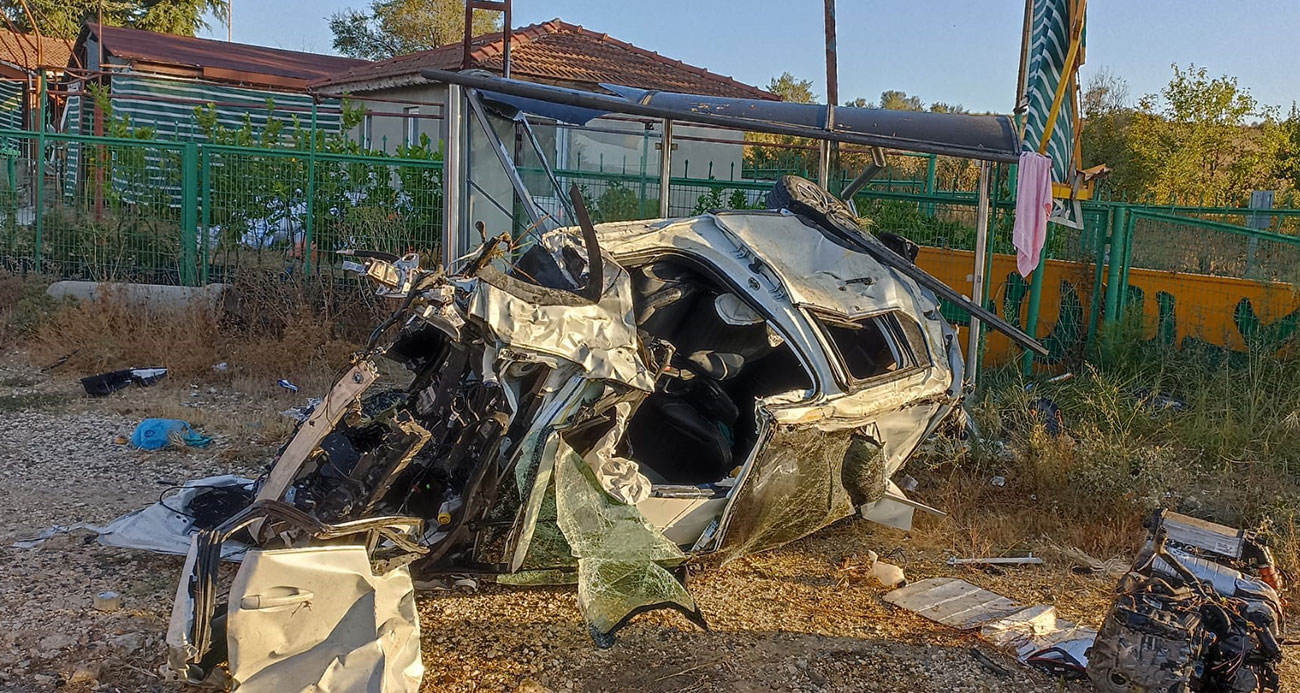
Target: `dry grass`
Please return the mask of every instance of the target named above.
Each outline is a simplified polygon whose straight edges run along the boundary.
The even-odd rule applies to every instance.
[[[34,363],[46,365],[64,360],[62,368],[85,374],[136,366],[168,367],[171,379],[197,383],[273,382],[284,377],[301,386],[316,386],[329,381],[355,351],[384,308],[355,286],[338,286],[323,280],[283,281],[260,277],[239,281],[228,289],[223,309],[213,311],[201,305],[183,309],[146,308],[128,303],[120,292],[106,291],[92,301],[74,302],[50,310],[29,333],[28,354]],[[228,364],[224,370],[213,370],[220,363]]]
[[[922,481],[921,498],[952,513],[946,520],[920,519],[917,541],[964,555],[994,555],[1046,549],[1054,545],[1079,549],[1099,559],[1130,554],[1143,535],[1142,521],[1159,506],[1237,527],[1258,528],[1293,581],[1300,572],[1300,483],[1294,473],[1300,466],[1300,447],[1294,444],[1300,420],[1300,372],[1272,349],[1231,356],[1189,352],[1175,354],[1135,348],[1128,353],[1116,355],[1103,367],[1083,366],[1073,380],[1055,385],[1039,383],[1031,390],[1017,372],[994,373],[972,406],[988,443],[971,445],[942,435],[919,457],[911,472]],[[1061,432],[1052,436],[1034,405],[1043,397],[1060,408]]]

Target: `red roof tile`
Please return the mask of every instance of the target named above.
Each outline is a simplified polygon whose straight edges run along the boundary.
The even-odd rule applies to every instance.
[[[574,83],[591,89],[601,82],[640,88],[741,98],[777,99],[773,94],[722,75],[672,59],[580,26],[555,19],[547,22],[514,29],[511,39],[511,77],[534,81]],[[462,69],[462,44],[453,44],[356,67],[312,83],[312,88],[358,92],[423,82],[419,74],[422,69]],[[470,67],[501,72],[504,43],[499,35],[490,34],[474,38]]]
[[[48,37],[37,38],[34,34],[21,34],[6,30],[0,29],[0,60],[32,72],[39,67],[48,67],[62,69],[67,66],[71,53],[70,41]]]
[[[87,23],[79,42],[85,40],[88,31],[101,37],[105,53],[122,59],[191,68],[231,71],[249,76],[262,75],[305,82],[325,77],[370,62],[359,59],[295,51],[194,37],[173,35],[128,28],[98,25]]]

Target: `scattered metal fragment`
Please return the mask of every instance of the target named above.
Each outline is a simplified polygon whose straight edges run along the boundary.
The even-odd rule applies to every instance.
[[[1161,510],[1148,523],[1149,535],[1130,572],[1119,581],[1115,600],[1088,655],[1087,674],[1099,691],[1106,693],[1177,690],[1240,693],[1278,691],[1280,685],[1278,667],[1282,658],[1280,641],[1284,626],[1283,605],[1277,591],[1282,586],[1270,553],[1252,533]]]
[[[986,565],[1032,565],[1043,564],[1044,560],[1040,557],[1033,556],[1031,551],[1028,556],[1020,557],[997,557],[975,558],[959,558],[952,556],[946,561],[949,566],[961,565],[979,564]]]
[[[1010,676],[1011,672],[1000,664],[995,661],[977,647],[972,647],[968,650],[982,668],[1000,677],[1006,678]]]
[[[134,368],[108,372],[83,378],[80,381],[86,393],[92,396],[105,396],[134,384],[143,387],[152,385],[166,377],[167,369],[163,368],[153,367],[149,368]]]
[[[1027,606],[959,579],[939,577],[923,580],[890,592],[884,596],[886,601],[942,624],[964,630],[979,629],[981,638],[999,648],[1011,652],[1023,663],[1055,670],[1065,661],[1075,671],[1081,671],[1087,662],[1086,651],[1095,636],[1095,631],[1056,617],[1055,607],[1048,605]]]

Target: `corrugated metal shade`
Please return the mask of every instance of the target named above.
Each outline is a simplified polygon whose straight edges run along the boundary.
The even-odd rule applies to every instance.
[[[836,107],[835,129],[825,130],[826,106],[648,91],[615,85],[601,85],[614,95],[590,92],[505,79],[487,74],[426,70],[421,74],[433,81],[451,83],[482,90],[486,99],[535,115],[581,124],[601,115],[616,113],[659,118],[759,132],[816,138],[856,144],[982,160],[1017,162],[1021,145],[1012,122],[1008,116],[953,114]]]

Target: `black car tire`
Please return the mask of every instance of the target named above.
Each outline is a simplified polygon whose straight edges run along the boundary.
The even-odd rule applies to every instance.
[[[803,216],[826,229],[843,233],[868,235],[862,228],[862,222],[849,204],[835,197],[812,181],[798,176],[786,175],[777,182],[767,197],[769,209],[785,209],[792,213]],[[914,265],[919,251],[919,246],[906,238],[890,232],[875,233],[877,240],[884,246]]]
[[[849,205],[835,197],[812,181],[798,176],[787,175],[779,179],[767,197],[769,210],[784,209],[794,214],[805,216],[818,225],[846,230],[859,229],[859,219]]]

